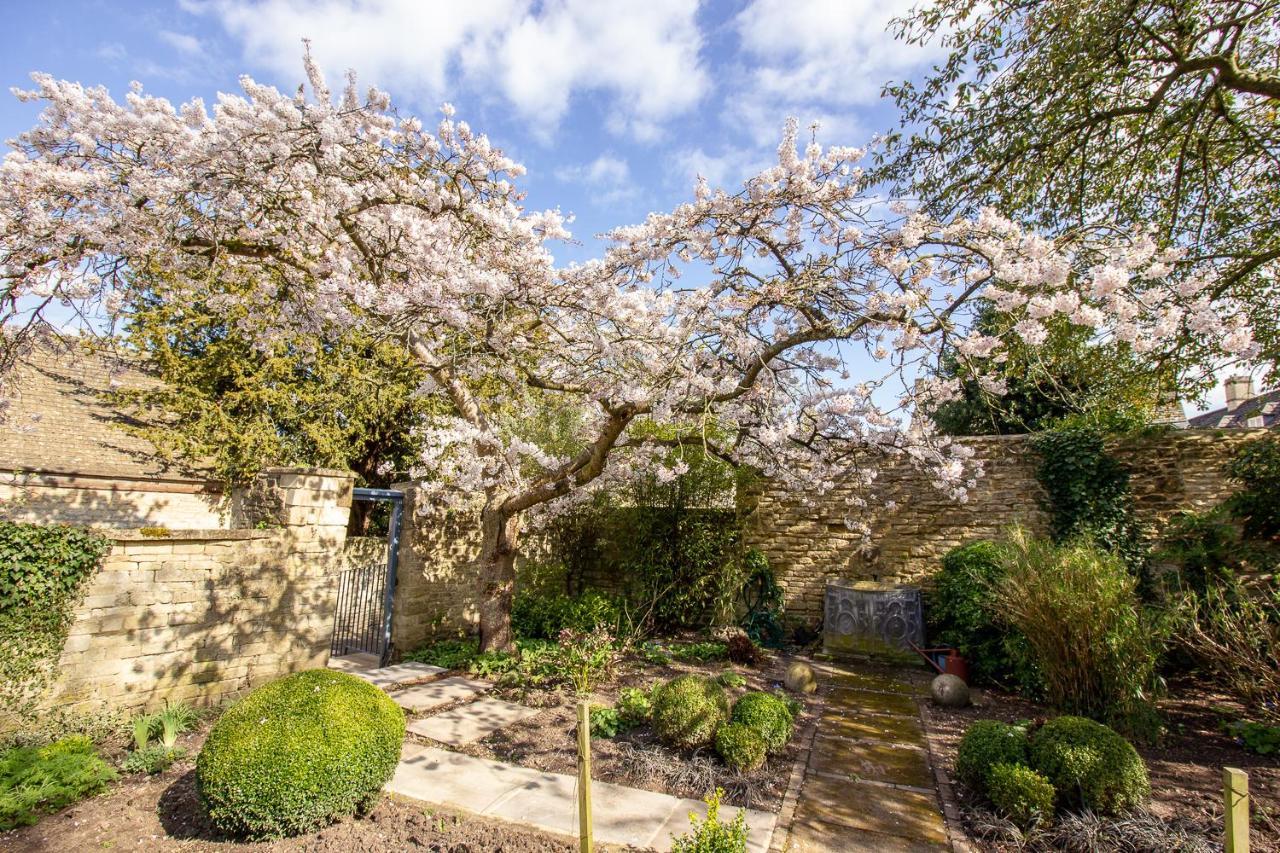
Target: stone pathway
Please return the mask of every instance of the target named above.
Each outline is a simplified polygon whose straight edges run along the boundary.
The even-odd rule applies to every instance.
[[[395,775],[386,787],[388,791],[430,804],[460,809],[577,838],[577,775],[547,773],[406,741]],[[355,655],[332,659],[329,665],[380,686],[411,715],[421,715],[407,724],[410,732],[444,744],[459,745],[478,740],[539,710],[484,696],[491,686],[486,682],[459,676],[441,677],[446,670],[416,663],[380,668],[371,656]],[[674,837],[689,831],[689,813],[706,817],[704,802],[597,781],[592,784],[593,831],[596,842],[669,851]],[[750,852],[763,853],[769,849],[777,817],[773,813],[746,809]],[[732,821],[740,809],[724,806],[721,820]],[[448,710],[430,713],[448,705]]]
[[[783,814],[790,819],[788,828],[780,829],[773,849],[791,853],[824,853],[828,851],[894,853],[909,853],[950,849],[932,773],[917,701],[920,689],[889,671],[870,667],[827,667],[818,670],[819,680],[828,690],[798,795],[791,810],[784,804]]]

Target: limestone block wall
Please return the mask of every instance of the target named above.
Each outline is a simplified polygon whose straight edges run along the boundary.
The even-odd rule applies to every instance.
[[[271,497],[262,504],[275,507],[274,516],[244,514],[245,527],[231,530],[172,530],[157,538],[132,529],[109,531],[114,544],[77,609],[59,664],[60,675],[48,698],[50,704],[75,712],[91,712],[105,707],[131,709],[156,706],[166,699],[204,703],[218,701],[286,673],[326,664],[333,625],[337,574],[342,563],[353,478],[342,471],[271,469],[261,477],[260,492]]]
[[[0,519],[36,523],[59,523],[126,528],[156,526],[177,529],[209,529],[230,527],[228,505],[220,485],[208,481],[181,479],[135,478],[108,475],[81,474],[67,475],[44,472],[0,471]]]
[[[874,503],[866,513],[873,533],[867,543],[843,524],[851,489],[842,487],[809,503],[767,481],[742,499],[748,514],[744,536],[747,546],[761,549],[769,558],[783,590],[787,618],[812,624],[821,622],[823,594],[827,579],[840,578],[926,582],[949,549],[974,540],[996,537],[1016,522],[1038,533],[1047,533],[1048,518],[1041,506],[1043,492],[1035,477],[1037,458],[1026,436],[996,436],[965,439],[985,465],[985,474],[963,505],[934,490],[922,475],[904,464],[891,465],[879,475]],[[1223,468],[1241,444],[1268,433],[1260,430],[1180,430],[1114,443],[1109,449],[1129,468],[1136,513],[1157,527],[1178,509],[1209,509],[1233,492]]]

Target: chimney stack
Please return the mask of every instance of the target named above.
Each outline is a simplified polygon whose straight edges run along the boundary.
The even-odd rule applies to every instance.
[[[1243,375],[1238,375],[1227,378],[1224,384],[1226,403],[1227,411],[1233,411],[1243,402],[1255,396],[1252,377]]]

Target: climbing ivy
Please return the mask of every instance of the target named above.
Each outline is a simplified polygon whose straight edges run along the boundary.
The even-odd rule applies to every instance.
[[[0,521],[0,714],[20,716],[31,711],[55,673],[55,667],[71,624],[72,612],[86,582],[110,547],[109,540],[93,531],[65,525],[41,525]]]
[[[1051,536],[1059,542],[1083,537],[1119,554],[1134,574],[1141,574],[1146,564],[1149,547],[1144,529],[1133,514],[1128,470],[1105,450],[1105,431],[1094,425],[1067,425],[1033,436],[1032,445],[1040,458],[1036,476],[1047,494],[1045,509],[1050,517]]]

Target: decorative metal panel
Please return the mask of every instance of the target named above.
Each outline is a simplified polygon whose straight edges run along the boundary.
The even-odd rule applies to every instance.
[[[840,580],[829,582],[826,588],[824,622],[824,650],[831,655],[851,654],[880,655],[908,659],[914,658],[910,644],[923,645],[924,639],[921,593],[917,587],[867,581],[853,582]]]

